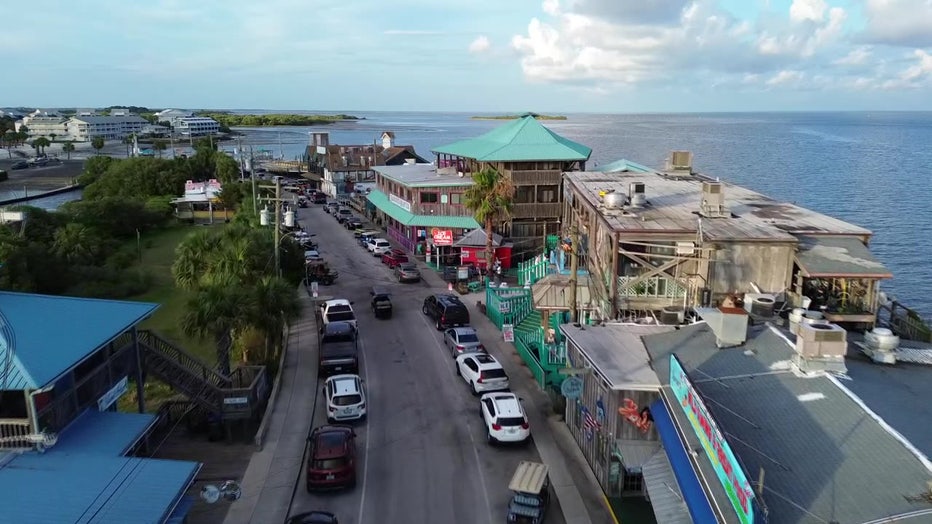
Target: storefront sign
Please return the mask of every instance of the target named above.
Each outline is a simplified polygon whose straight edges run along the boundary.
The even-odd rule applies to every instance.
[[[577,399],[581,396],[584,384],[584,382],[582,378],[575,376],[565,378],[561,386],[561,394],[567,399],[572,400]]]
[[[452,230],[445,230],[433,229],[432,232],[433,241],[434,245],[439,246],[449,246],[453,244],[453,235]]]
[[[105,411],[115,403],[121,396],[127,392],[128,386],[128,377],[124,377],[119,381],[114,386],[98,399],[98,409],[101,411]]]
[[[400,207],[406,211],[411,212],[411,204],[405,200],[393,194],[389,194],[389,201]]]
[[[675,355],[670,355],[670,386],[681,407],[687,416],[708,457],[740,520],[744,524],[750,524],[754,522],[753,502],[754,494],[744,472],[702,400],[695,390]]]
[[[502,328],[503,332],[504,342],[514,342],[514,328],[513,324],[503,324]]]

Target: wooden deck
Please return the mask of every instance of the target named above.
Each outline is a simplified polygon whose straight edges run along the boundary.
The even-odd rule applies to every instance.
[[[244,427],[234,424],[232,431],[232,442],[228,443],[223,437],[211,442],[206,431],[190,431],[183,422],[176,426],[173,432],[162,444],[154,455],[155,458],[201,462],[203,466],[188,493],[197,499],[188,516],[187,524],[222,524],[231,503],[223,500],[211,505],[207,504],[198,497],[202,487],[208,484],[218,485],[227,479],[240,481],[256,448],[252,440],[256,430],[255,424]]]

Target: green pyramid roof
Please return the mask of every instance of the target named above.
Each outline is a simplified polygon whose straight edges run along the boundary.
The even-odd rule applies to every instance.
[[[544,126],[529,113],[521,117],[477,137],[460,141],[433,149],[434,153],[451,155],[483,161],[586,161],[592,152],[590,148],[560,136]]]

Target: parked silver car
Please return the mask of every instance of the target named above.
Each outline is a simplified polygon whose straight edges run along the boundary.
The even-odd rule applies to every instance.
[[[409,262],[402,262],[394,267],[394,273],[399,282],[416,282],[421,280],[421,275],[415,263]]]
[[[467,327],[458,327],[447,329],[444,334],[444,343],[450,352],[453,358],[466,353],[481,352],[487,352],[484,346],[479,340],[477,332],[474,328],[466,326]]]

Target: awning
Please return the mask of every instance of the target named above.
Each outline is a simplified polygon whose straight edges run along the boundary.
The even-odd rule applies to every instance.
[[[642,470],[644,484],[647,490],[654,514],[658,524],[692,524],[689,509],[686,504],[677,482],[670,462],[665,452],[661,450],[653,455],[644,466]]]
[[[694,522],[718,522],[709,501],[704,491],[677,430],[676,424],[670,416],[662,397],[651,404],[650,411],[656,428],[661,437],[661,441],[683,499]]]
[[[429,228],[433,227],[455,229],[474,229],[480,226],[473,217],[469,216],[425,215],[414,214],[393,203],[386,194],[378,190],[371,190],[365,197],[377,208],[405,226]]]
[[[804,276],[812,278],[871,278],[880,279],[893,277],[892,273],[879,262],[859,238],[844,236],[812,236],[800,235],[796,261],[803,272]]]
[[[649,441],[617,439],[614,447],[613,452],[623,464],[627,472],[634,474],[641,473],[643,468],[661,448],[659,441]]]

